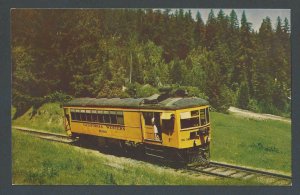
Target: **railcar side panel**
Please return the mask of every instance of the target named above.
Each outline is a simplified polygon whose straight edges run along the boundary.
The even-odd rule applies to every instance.
[[[124,122],[124,124],[112,124],[106,123],[92,122],[80,121],[72,119],[71,120],[71,125],[70,123],[72,133],[80,134],[84,134],[104,137],[117,139],[126,140],[137,142],[142,142],[142,136],[140,120],[140,113],[138,112],[133,112],[129,111],[131,112],[123,112]],[[106,111],[104,110],[96,109],[95,112]]]
[[[124,136],[128,139],[126,140],[134,140],[140,142],[142,142],[142,134],[141,123],[140,116],[141,118],[140,112],[124,112],[125,131],[124,133],[127,134]]]

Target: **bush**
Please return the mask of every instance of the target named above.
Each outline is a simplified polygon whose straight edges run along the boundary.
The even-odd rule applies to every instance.
[[[227,113],[229,108],[233,101],[233,97],[232,92],[227,86],[223,85],[220,89],[219,91],[214,91],[214,89],[210,89],[211,93],[210,91],[211,94],[209,98],[209,101],[211,105],[215,110],[220,112]]]
[[[172,96],[174,96],[178,95],[179,91],[186,91],[188,97],[197,97],[208,100],[208,96],[197,87],[191,86],[186,86],[174,85],[170,85],[172,86],[168,86],[160,87],[159,89],[160,93],[166,93]],[[183,95],[182,93],[181,95]]]
[[[260,106],[259,105],[257,101],[258,100],[252,99],[250,99],[249,102],[248,106],[249,110],[256,112],[261,112]]]
[[[154,94],[155,94],[159,93],[158,89],[150,85],[151,84],[142,85],[138,83],[127,84],[127,88],[125,92],[127,93],[129,97],[136,98],[148,97]]]
[[[159,93],[158,89],[148,84],[144,85],[137,89],[137,97],[148,97],[154,94],[155,94]]]
[[[206,99],[207,101],[208,97],[208,96],[197,87],[189,86],[180,86],[176,88],[172,91],[182,90],[186,90],[188,92],[187,96],[190,97],[198,97],[204,99]]]
[[[55,91],[55,92],[50,94],[46,96],[44,96],[44,103],[51,102],[56,102],[63,103],[71,100],[72,98],[72,97],[60,91]]]
[[[130,97],[137,97],[137,89],[141,87],[140,84],[136,83],[130,83],[125,87],[127,87],[125,91],[129,96]]]
[[[276,106],[269,102],[261,100],[262,101],[258,101],[254,99],[250,99],[248,107],[249,110],[260,113],[265,113],[272,114],[285,117],[290,117],[291,115],[290,104],[287,103],[284,110],[278,109]]]
[[[259,104],[259,106],[261,110],[261,112],[266,113],[277,115],[281,115],[282,111],[278,110],[272,103],[264,101],[261,101]]]
[[[122,88],[120,87],[115,86],[112,82],[108,81],[106,82],[105,82],[103,87],[99,92],[97,96],[97,98],[111,98],[118,97],[123,98],[130,97],[130,95],[122,90]]]

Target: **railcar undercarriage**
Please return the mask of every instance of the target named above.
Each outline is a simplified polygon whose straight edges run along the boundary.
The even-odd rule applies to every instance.
[[[210,156],[209,143],[204,146],[195,146],[191,148],[183,149],[179,149],[162,146],[144,143],[136,143],[129,141],[114,139],[110,138],[98,137],[88,135],[78,134],[73,134],[73,136],[79,137],[79,141],[84,144],[88,144],[90,146],[94,146],[99,149],[107,149],[114,153],[120,153],[129,154],[130,156],[137,157],[143,155],[144,157],[148,157],[159,160],[168,161],[170,162],[188,166],[208,166]]]

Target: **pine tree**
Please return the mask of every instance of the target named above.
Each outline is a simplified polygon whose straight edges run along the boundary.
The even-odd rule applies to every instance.
[[[206,46],[209,50],[213,50],[215,47],[217,41],[216,39],[217,23],[214,13],[214,12],[211,8],[211,10],[208,16],[206,27],[206,36],[205,34],[206,40]]]
[[[229,59],[229,63],[231,64],[231,70],[230,81],[231,85],[230,88],[235,91],[239,81],[238,77],[239,77],[240,72],[239,65],[239,60],[238,62],[239,56],[239,51],[241,43],[240,40],[241,39],[240,34],[239,22],[235,11],[233,9],[230,14],[229,23],[229,29],[228,33],[231,35],[227,37],[227,42],[230,54],[228,55]]]
[[[202,47],[204,46],[205,42],[205,26],[203,21],[201,17],[201,15],[199,11],[197,11],[196,18],[196,23],[194,31],[194,35],[195,45],[196,48],[201,46]]]
[[[248,83],[250,93],[252,96],[253,92],[252,80],[253,74],[252,74],[254,67],[253,68],[254,51],[254,47],[253,43],[251,23],[248,22],[246,16],[245,11],[243,11],[241,20],[240,39],[240,43],[239,50],[237,56],[237,63],[235,67],[234,68],[233,77],[233,81],[237,83],[246,82]]]
[[[230,14],[230,27],[232,31],[239,30],[239,22],[235,11],[233,9]]]

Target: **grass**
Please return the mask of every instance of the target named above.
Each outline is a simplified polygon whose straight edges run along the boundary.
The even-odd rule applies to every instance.
[[[29,136],[20,132],[13,130],[12,134],[13,142],[12,152],[13,160],[13,184],[44,184],[48,185],[57,184],[72,184],[125,185],[263,185],[261,181],[252,180],[222,179],[218,179],[207,176],[201,176],[197,177],[186,173],[181,173],[173,169],[151,164],[146,162],[138,161],[121,157],[116,157],[112,155],[105,155],[98,152],[79,148],[75,148],[71,146],[59,143],[49,142]]]
[[[224,114],[218,113],[211,113],[212,127],[212,134],[211,157],[212,160],[220,161],[266,169],[271,169],[280,171],[289,174],[291,173],[291,124],[284,122],[271,120],[261,121]]]

